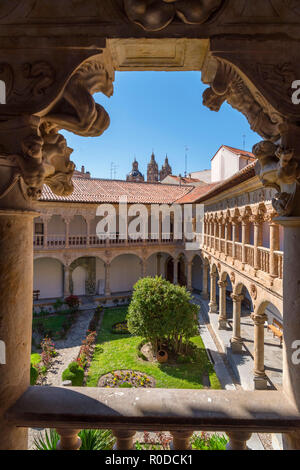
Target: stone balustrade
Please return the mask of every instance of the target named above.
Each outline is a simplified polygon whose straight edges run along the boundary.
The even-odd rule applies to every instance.
[[[29,388],[6,413],[6,418],[11,425],[22,427],[56,428],[61,437],[58,446],[58,450],[76,450],[80,447],[79,430],[85,428],[111,429],[116,437],[116,450],[132,449],[135,431],[170,431],[173,437],[173,449],[184,450],[189,448],[189,439],[194,431],[226,432],[229,438],[228,450],[247,450],[247,442],[253,432],[266,433],[292,433],[300,428],[300,415],[296,408],[281,391],[261,391],[193,390],[155,389],[117,389],[70,387],[29,387]]]
[[[34,250],[44,250],[62,248],[87,247],[96,247],[116,246],[138,245],[145,244],[180,244],[185,242],[182,240],[175,240],[172,234],[161,234],[160,238],[154,235],[145,240],[141,238],[133,239],[134,238],[121,239],[117,236],[114,238],[106,238],[105,236],[99,237],[96,235],[68,235],[70,236],[56,234],[50,235],[35,234],[33,238]]]

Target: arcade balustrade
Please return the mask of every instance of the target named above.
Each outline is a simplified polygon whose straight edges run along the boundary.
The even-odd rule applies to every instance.
[[[122,389],[122,394],[118,389],[67,387],[36,387],[29,388],[6,413],[6,419],[13,425],[20,427],[56,428],[60,436],[58,450],[77,450],[80,446],[79,431],[84,428],[111,429],[116,439],[116,449],[121,450],[133,449],[133,442],[136,431],[170,431],[173,438],[173,449],[178,450],[189,449],[191,437],[194,431],[202,431],[225,432],[229,438],[228,450],[247,450],[247,442],[253,433],[292,433],[299,430],[300,416],[296,408],[280,391],[250,391],[155,389]]]

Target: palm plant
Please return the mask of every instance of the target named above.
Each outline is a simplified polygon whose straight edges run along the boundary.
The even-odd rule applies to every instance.
[[[80,450],[112,450],[115,440],[110,430],[86,429],[80,430],[79,436],[82,442]],[[56,430],[52,429],[44,431],[46,432],[34,440],[35,450],[56,450],[57,444],[60,438],[60,437]]]

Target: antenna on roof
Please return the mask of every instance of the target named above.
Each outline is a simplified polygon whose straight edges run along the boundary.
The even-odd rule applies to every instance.
[[[189,149],[186,145],[185,148],[185,171],[184,175],[186,178],[187,174],[187,153],[189,150]]]
[[[110,179],[116,179],[116,176],[118,165],[113,162],[111,162],[110,173]]]
[[[243,138],[243,150],[245,150],[246,140],[246,136],[244,133]]]

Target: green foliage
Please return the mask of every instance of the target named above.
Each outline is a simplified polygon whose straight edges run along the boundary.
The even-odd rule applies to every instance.
[[[37,353],[33,353],[32,355],[31,353],[31,363],[33,366],[37,366],[41,361],[41,355]]]
[[[202,432],[200,435],[194,434],[191,439],[191,445],[193,450],[226,450],[226,444],[228,443],[228,439],[225,435],[221,435],[215,434],[209,435],[206,433]]]
[[[55,429],[50,429],[49,431],[45,429],[45,433],[39,437],[34,439],[34,442],[35,450],[45,450],[49,451],[52,450],[56,450],[56,447],[58,442],[60,438],[58,434]]]
[[[197,315],[199,307],[191,303],[191,296],[184,286],[174,285],[168,281],[160,277],[148,277],[139,280],[135,285],[131,303],[130,304],[127,317],[129,331],[133,334],[141,336],[151,342],[154,350],[155,351],[166,343],[171,344],[176,353],[182,352],[183,340],[187,340],[191,337],[197,334]]]
[[[103,430],[85,429],[79,432],[79,436],[82,442],[80,450],[111,450],[114,444],[115,440],[110,430]],[[55,429],[45,430],[44,436],[42,435],[38,438],[34,440],[35,450],[56,450],[57,444],[59,440],[59,435]]]
[[[86,386],[97,387],[100,377],[113,371],[118,370],[133,370],[142,372],[154,378],[157,388],[199,389],[203,388],[203,374],[208,373],[212,389],[220,389],[221,387],[218,379],[206,353],[203,342],[199,334],[189,340],[202,352],[201,357],[201,361],[197,362],[173,365],[168,363],[162,364],[139,359],[138,354],[138,349],[145,340],[139,336],[125,335],[116,335],[111,332],[113,324],[124,321],[127,313],[127,308],[121,307],[117,308],[107,308],[104,313],[100,331],[99,331],[93,356],[89,369]]]
[[[30,385],[35,385],[37,381],[39,374],[39,373],[38,369],[31,364],[30,371]]]
[[[82,367],[81,368],[77,362],[73,362],[69,364],[68,368],[63,371],[62,376],[62,380],[64,381],[69,380],[72,382],[72,386],[82,386],[83,384],[84,375],[84,371]]]

